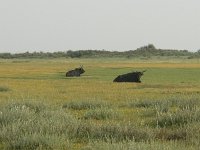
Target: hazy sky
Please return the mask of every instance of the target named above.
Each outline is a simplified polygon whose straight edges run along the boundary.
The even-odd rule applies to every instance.
[[[126,50],[133,50],[139,47],[152,43],[158,48],[181,49],[186,49],[192,51],[200,50],[200,0],[0,0],[0,52],[51,51],[59,51],[85,49],[96,49],[117,50],[121,51]]]

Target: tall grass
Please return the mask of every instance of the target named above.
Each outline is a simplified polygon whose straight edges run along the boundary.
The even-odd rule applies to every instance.
[[[75,118],[61,109],[59,110],[55,110],[51,109],[46,106],[41,106],[40,104],[36,105],[35,103],[21,103],[23,104],[17,103],[19,104],[9,104],[3,108],[1,108],[0,117],[0,142],[8,149],[51,149],[65,147],[70,147],[69,141],[69,137],[73,136],[74,131],[79,123]]]
[[[158,139],[163,140],[186,140],[188,141],[192,139],[191,132],[196,132],[187,126],[192,123],[198,123],[200,120],[200,115],[198,107],[191,109],[186,109],[189,107],[184,107],[184,109],[177,107],[178,111],[159,112],[147,123],[147,127],[142,126],[129,122],[130,123],[122,122],[116,123],[111,121],[111,119],[119,119],[116,111],[110,108],[101,108],[90,109],[83,115],[83,119],[77,119],[66,110],[59,107],[51,107],[41,103],[28,101],[30,102],[26,102],[10,103],[0,108],[0,142],[6,149],[50,149],[71,147],[71,140],[86,142],[95,140],[120,142],[125,141],[146,142]],[[89,119],[100,119],[102,120],[106,119],[110,120],[109,122],[95,123]],[[179,129],[175,127],[182,127]],[[170,106],[174,106],[174,103]],[[151,108],[151,105],[147,106]]]
[[[155,125],[159,127],[167,127],[178,126],[182,126],[189,123],[195,122],[199,122],[200,120],[200,110],[191,111],[189,110],[184,110],[182,111],[183,110],[172,113],[161,114],[157,115],[157,117],[154,122]]]
[[[105,108],[100,108],[96,109],[92,109],[88,111],[84,114],[84,118],[87,119],[94,119],[98,120],[111,119],[117,119],[121,116],[119,114],[116,110]]]
[[[123,105],[132,108],[140,108],[153,109],[159,113],[167,113],[170,109],[175,108],[176,110],[179,109],[183,111],[186,110],[191,110],[189,111],[196,110],[199,108],[200,108],[200,100],[197,98],[192,98],[186,99],[181,97],[181,98],[164,99],[158,100],[141,100],[137,100],[130,102],[129,102]]]
[[[144,128],[140,128],[137,126],[133,124],[113,124],[112,122],[101,124],[97,124],[90,122],[84,122],[86,123],[82,123],[79,127],[77,131],[77,135],[75,135],[81,139],[89,141],[92,140],[97,140],[106,141],[110,140],[119,141],[131,140],[136,141],[147,141],[151,139],[152,135],[151,131],[148,131],[150,130]]]
[[[175,142],[177,141],[165,142],[155,142],[157,141],[149,142],[136,142],[132,141],[128,142],[101,142],[97,141],[95,142],[91,142],[86,146],[81,149],[82,150],[112,150],[110,149],[119,150],[197,150],[198,148],[199,147],[194,147],[186,146],[183,142],[182,144]]]
[[[109,105],[108,103],[104,101],[94,100],[85,100],[87,101],[81,100],[83,101],[72,101],[64,104],[62,107],[65,108],[76,110],[90,109],[101,108],[105,107],[108,108],[110,107],[110,103]]]
[[[115,124],[111,123],[103,124],[98,124],[82,120],[83,121],[78,120],[67,112],[60,108],[56,108],[48,107],[39,103],[25,102],[27,103],[12,103],[7,105],[0,109],[0,141],[6,148],[11,149],[51,149],[65,147],[70,147],[69,141],[73,139],[79,139],[82,141],[88,141],[96,139],[105,141],[111,139],[118,141],[129,140],[141,141],[145,141],[150,139],[150,134],[145,130],[137,127],[131,124],[127,125],[121,124]]]

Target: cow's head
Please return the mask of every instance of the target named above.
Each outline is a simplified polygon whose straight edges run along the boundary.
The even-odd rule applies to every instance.
[[[77,71],[81,74],[85,72],[85,69],[84,71],[83,66],[80,67],[75,69]]]
[[[140,77],[143,76],[144,72],[146,72],[146,70],[140,72],[136,72],[138,77],[138,79],[142,78]]]

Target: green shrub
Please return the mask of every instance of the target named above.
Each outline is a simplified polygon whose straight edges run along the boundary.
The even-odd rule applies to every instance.
[[[181,110],[196,110],[199,106],[200,108],[200,100],[196,98],[186,99],[172,98],[174,99],[153,100],[138,100],[131,102],[130,102],[126,105],[129,107],[138,108],[155,109],[156,112],[161,113],[166,113],[170,110],[169,109],[173,107],[178,108]]]
[[[200,111],[195,111],[185,110],[181,111],[182,110],[172,113],[159,114],[155,120],[154,121],[154,125],[158,127],[167,127],[178,126],[182,126],[189,123],[196,122],[200,121]]]
[[[114,119],[119,118],[119,115],[115,110],[106,108],[98,108],[96,109],[92,109],[86,112],[84,116],[85,119],[94,119],[99,120],[110,119]]]
[[[84,122],[86,123],[82,123],[78,128],[76,137],[87,140],[93,139],[94,140],[101,140],[106,141],[110,140],[119,141],[129,140],[140,141],[146,141],[151,139],[152,133],[148,130],[144,128],[145,129],[142,129],[133,125],[129,124],[116,124],[110,123],[100,124],[96,124],[89,122]]]
[[[0,87],[0,92],[5,92],[11,90],[7,87]]]
[[[127,103],[128,107],[141,108],[151,109],[155,109],[155,111],[160,112],[158,113],[163,112],[168,112],[169,108],[171,105],[169,101],[163,100],[135,100],[137,101],[129,102],[128,105]]]
[[[192,110],[190,111],[195,110],[199,107],[200,107],[200,100],[198,99],[186,99],[188,100],[183,100],[178,103],[177,106],[182,110]]]
[[[187,149],[192,150],[198,149],[198,147],[190,148],[191,147],[184,145],[186,144],[181,144],[175,141],[164,142],[160,141],[156,142],[155,141],[149,142],[136,142],[132,141],[126,142],[115,142],[109,141],[111,142],[104,142],[98,141],[96,142],[90,142],[88,145],[81,149],[82,150],[117,150],[189,150]]]
[[[105,107],[110,107],[110,105],[103,101],[72,101],[63,105],[63,108],[67,108],[75,110],[90,109],[100,108]]]
[[[44,105],[42,107],[40,103],[28,102],[30,103],[23,103],[9,104],[1,109],[0,114],[0,143],[4,143],[5,147],[9,149],[51,149],[62,146],[68,147],[70,145],[66,141],[73,137],[76,132],[78,124],[81,123],[68,113],[64,112],[64,110],[60,109],[53,109],[48,107]]]
[[[186,140],[187,138],[188,133],[185,127],[181,127],[177,129],[161,128],[156,129],[155,134],[155,139],[170,140],[175,140],[173,141],[178,140]]]

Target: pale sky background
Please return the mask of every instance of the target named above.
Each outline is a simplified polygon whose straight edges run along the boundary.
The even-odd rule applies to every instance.
[[[200,47],[200,0],[0,0],[0,52],[23,52],[27,51],[31,52],[36,51],[60,51],[85,49],[112,50],[124,51],[125,50],[132,50],[150,43],[154,44],[157,48],[170,49],[186,49],[192,51],[197,51]]]

